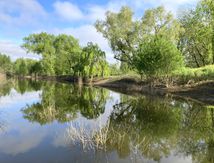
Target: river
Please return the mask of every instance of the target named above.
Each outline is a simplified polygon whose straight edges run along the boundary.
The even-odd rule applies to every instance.
[[[151,163],[155,162],[170,163],[214,162],[214,106],[207,106],[190,100],[180,99],[176,99],[170,96],[164,97],[148,96],[142,95],[134,96],[122,94],[102,88],[80,87],[76,85],[59,83],[24,80],[10,80],[0,86],[0,163],[66,163],[70,162],[85,163],[121,163],[142,162]]]

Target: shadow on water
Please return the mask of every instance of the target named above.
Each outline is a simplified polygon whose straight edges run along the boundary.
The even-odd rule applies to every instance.
[[[110,163],[113,156],[110,154],[117,153],[118,157],[122,159],[131,158],[131,160],[155,161],[159,162],[174,157],[191,158],[193,162],[214,162],[214,106],[204,106],[201,104],[190,101],[171,98],[173,97],[156,97],[140,96],[136,97],[119,94],[119,100],[111,100],[115,98],[110,90],[104,89],[85,87],[80,87],[73,85],[45,82],[40,82],[23,80],[21,81],[10,81],[4,88],[0,86],[0,96],[4,96],[9,94],[12,88],[22,95],[26,92],[42,90],[40,95],[41,101],[28,105],[21,109],[24,118],[30,122],[37,123],[43,126],[54,122],[61,123],[69,123],[71,124],[66,131],[68,140],[73,143],[84,147],[84,152],[95,151],[96,153],[103,152],[109,157]],[[92,127],[89,132],[88,125],[77,126],[73,125],[73,121],[78,121],[80,117],[87,119],[86,123],[91,120],[96,121],[101,115],[105,115],[109,108],[111,111],[103,125]]]

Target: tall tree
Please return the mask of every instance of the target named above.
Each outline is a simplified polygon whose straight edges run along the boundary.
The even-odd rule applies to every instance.
[[[51,75],[55,74],[54,68],[55,64],[55,48],[54,48],[53,44],[55,37],[54,35],[48,34],[44,32],[37,34],[32,34],[27,37],[24,38],[24,44],[21,46],[27,50],[27,52],[31,52],[40,55],[42,55],[42,63],[41,61],[44,71],[44,73],[48,75]]]
[[[161,37],[172,42],[172,43],[177,44],[178,40],[179,40],[179,36],[183,29],[181,27],[179,22],[174,18],[172,13],[166,11],[164,7],[161,6],[153,9],[146,10],[141,20],[140,36],[142,36],[138,39],[142,41],[150,39],[152,39],[154,35],[155,36]]]
[[[0,52],[0,70],[4,72],[2,73],[11,73],[12,65],[12,63],[10,57],[4,54],[1,54]]]
[[[94,68],[100,64],[101,64],[102,61],[105,60],[105,52],[100,49],[97,44],[93,44],[92,42],[89,42],[87,46],[83,48],[83,53],[86,53],[87,58],[88,62],[87,64],[88,66],[88,74],[90,77],[92,82],[93,76],[94,71],[97,71]]]
[[[95,25],[96,28],[98,32],[102,33],[104,37],[108,40],[112,49],[115,54],[116,59],[126,63],[131,64],[132,62],[132,52],[133,52],[138,40],[138,29],[139,25],[138,22],[133,21],[133,13],[129,7],[122,7],[119,13],[115,13],[108,11],[106,14],[106,18],[104,21],[98,20]]]
[[[212,28],[209,16],[207,14],[205,11],[203,6],[199,3],[196,8],[197,9],[192,9],[183,13],[180,17],[179,19],[185,31],[186,32],[181,35],[180,40],[179,47],[180,49],[183,53],[185,57],[187,65],[193,67],[199,67],[207,65],[212,63]]]
[[[78,58],[80,54],[81,51],[78,40],[73,37],[74,36],[70,36],[63,34],[62,35],[58,35],[55,39],[53,44],[55,49],[56,54],[55,69],[56,74],[59,75],[71,74],[72,70],[72,68],[77,60],[76,58]]]
[[[212,0],[203,0],[198,4],[201,4],[202,7],[206,13],[208,18],[210,19],[210,23],[212,31],[211,37],[212,39],[212,64],[214,64],[214,1]]]
[[[147,10],[140,21],[133,21],[133,13],[130,8],[126,7],[122,7],[119,13],[115,13],[109,12],[106,13],[106,19],[103,21],[98,20],[95,25],[98,32],[102,33],[105,38],[108,39],[112,49],[115,54],[115,58],[121,61],[129,64],[130,67],[135,67],[133,61],[134,53],[139,47],[142,42],[150,39],[154,36],[158,37],[162,37],[165,39],[170,40],[173,44],[177,44],[180,32],[182,32],[182,28],[180,26],[179,22],[175,19],[174,19],[172,14],[166,11],[163,7],[159,7],[154,9]]]

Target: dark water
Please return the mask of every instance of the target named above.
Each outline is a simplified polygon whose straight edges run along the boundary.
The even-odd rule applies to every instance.
[[[9,81],[0,85],[0,163],[54,163],[58,162],[63,163],[76,162],[80,163],[111,162],[117,163],[124,162],[160,162],[167,163],[214,162],[214,106],[204,106],[193,101],[181,100],[177,100],[170,97],[152,97],[140,96],[136,97],[124,95],[104,89],[84,87],[81,88],[77,86],[64,84],[56,84],[47,82],[19,81]]]

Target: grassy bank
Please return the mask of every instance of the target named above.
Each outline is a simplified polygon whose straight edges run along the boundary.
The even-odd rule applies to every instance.
[[[172,78],[176,79],[177,83],[179,84],[196,83],[201,81],[214,80],[214,65],[210,65],[208,66],[197,68],[181,68],[180,70],[173,72],[172,77]]]
[[[156,95],[158,94],[161,95],[169,93],[179,96],[195,99],[205,103],[214,105],[214,65],[204,67],[198,68],[183,68],[178,71],[173,72],[168,78],[164,77],[155,78],[156,82],[152,81],[153,85],[150,84],[151,80],[147,80],[144,78],[141,80],[139,76],[132,74],[134,75],[117,76],[111,77],[107,79],[94,81],[94,85],[104,87],[115,90],[124,93],[132,94],[137,93],[153,94]],[[167,84],[167,82],[171,83],[168,85]]]

